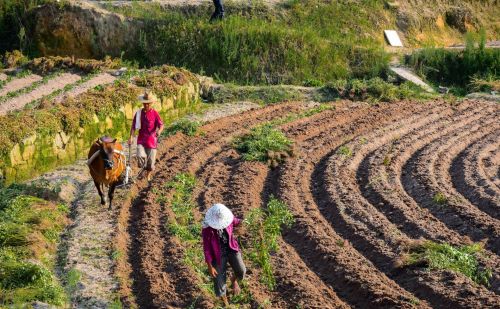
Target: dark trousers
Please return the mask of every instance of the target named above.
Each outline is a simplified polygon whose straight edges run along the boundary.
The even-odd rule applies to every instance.
[[[210,19],[211,20],[218,19],[222,19],[224,15],[224,9],[223,5],[222,0],[213,0],[215,10]]]
[[[238,281],[241,281],[244,277],[246,270],[242,257],[241,252],[230,252],[221,255],[221,265],[216,265],[215,260],[212,265],[216,268],[218,274],[214,279],[214,288],[216,296],[219,297],[226,295],[227,287],[227,264],[229,264],[233,270],[235,274]]]

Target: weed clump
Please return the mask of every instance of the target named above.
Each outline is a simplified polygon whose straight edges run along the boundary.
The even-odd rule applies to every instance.
[[[263,283],[271,290],[275,289],[276,284],[271,263],[271,253],[279,250],[278,239],[281,234],[282,226],[289,227],[295,222],[292,214],[288,209],[286,204],[273,196],[271,196],[269,201],[265,210],[260,208],[254,209],[250,212],[245,220],[247,224],[252,245],[249,255],[252,261],[256,263],[262,270],[261,282]]]
[[[251,161],[257,161],[266,162],[271,165],[275,166],[293,154],[292,145],[292,141],[287,138],[280,130],[276,129],[270,124],[266,124],[255,127],[251,130],[249,134],[236,138],[233,143],[235,149],[241,153],[244,160]]]
[[[441,192],[437,192],[433,197],[433,202],[437,204],[442,206],[447,204],[448,203],[448,199],[446,195],[445,195]]]
[[[481,268],[477,259],[479,255],[483,252],[483,248],[481,244],[475,244],[456,247],[446,243],[438,243],[431,241],[425,241],[410,249],[410,252],[406,258],[405,265],[425,265],[430,269],[443,269],[461,273],[471,279],[478,284],[489,285],[489,280],[492,276],[491,270]]]
[[[188,136],[194,136],[198,134],[201,123],[196,121],[194,121],[187,119],[181,119],[173,123],[168,127],[167,127],[162,135],[166,136],[170,136],[176,134],[174,133],[180,132]]]
[[[353,153],[352,152],[352,151],[348,146],[344,145],[340,147],[339,147],[337,151],[338,154],[343,156],[347,158],[351,157]]]

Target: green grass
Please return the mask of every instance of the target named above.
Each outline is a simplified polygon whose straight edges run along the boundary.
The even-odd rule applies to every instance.
[[[437,269],[443,269],[461,273],[471,279],[476,283],[488,286],[489,280],[492,276],[491,270],[481,267],[477,259],[482,253],[483,249],[481,244],[475,244],[457,247],[442,242],[442,244],[430,241],[426,241],[410,251],[407,263],[408,265],[424,263],[430,270]]]
[[[194,136],[198,134],[199,133],[199,129],[202,124],[200,122],[187,119],[181,119],[176,121],[166,128],[162,134],[162,135],[166,136],[170,136],[176,134],[174,133],[180,132],[188,136]]]
[[[265,162],[269,160],[273,160],[282,161],[285,157],[291,153],[292,142],[279,130],[275,128],[270,124],[264,124],[254,128],[246,135],[235,138],[233,142],[234,148],[240,152],[244,160],[251,161],[258,161]]]
[[[21,306],[26,303],[36,300],[59,306],[64,305],[67,301],[67,296],[53,272],[56,256],[56,246],[59,236],[67,222],[66,215],[68,210],[66,206],[57,204],[35,197],[27,195],[24,186],[14,185],[0,189],[0,306]]]
[[[473,40],[469,40],[465,50],[460,51],[430,48],[419,51],[407,57],[406,63],[415,69],[419,74],[435,84],[445,86],[455,87],[465,89],[461,92],[473,90],[473,80],[483,79],[487,79],[491,81],[496,81],[500,79],[500,49],[484,49],[485,39],[484,35],[479,42]]]
[[[273,273],[273,268],[271,262],[271,254],[279,249],[278,240],[281,235],[282,226],[290,227],[293,223],[294,219],[292,214],[285,203],[271,196],[265,209],[258,208],[251,211],[246,217],[245,222],[248,227],[251,244],[249,255],[252,261],[258,265],[262,271],[260,281],[267,286],[269,290],[274,290],[276,283]]]
[[[286,5],[274,10],[253,4],[254,8],[247,9],[232,9],[232,4],[227,2],[228,16],[223,22],[209,23],[210,6],[201,6],[188,12],[171,8],[164,10],[159,5],[133,2],[130,7],[109,7],[109,9],[143,20],[145,25],[135,50],[128,53],[128,57],[135,59],[146,65],[167,63],[188,68],[194,72],[211,75],[224,82],[236,82],[242,84],[272,84],[291,83],[300,85],[308,83],[320,84],[329,80],[357,76],[378,76],[384,73],[387,67],[388,56],[382,48],[383,38],[380,32],[372,27],[371,16],[374,12],[384,14],[384,5],[379,1],[368,1],[362,5],[340,2],[300,1],[290,1]],[[360,27],[364,33],[360,36]],[[390,22],[384,18],[383,23]]]

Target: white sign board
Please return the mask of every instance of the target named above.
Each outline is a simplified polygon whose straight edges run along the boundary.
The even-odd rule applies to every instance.
[[[398,47],[403,47],[403,45],[399,37],[398,33],[394,30],[384,30],[384,34],[387,40],[391,46]]]

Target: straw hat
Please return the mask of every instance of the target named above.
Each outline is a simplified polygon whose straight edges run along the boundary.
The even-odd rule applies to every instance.
[[[138,96],[138,100],[142,103],[144,104],[157,102],[158,100],[156,96],[152,93],[146,91],[144,94]]]
[[[227,227],[232,223],[234,216],[231,211],[225,205],[221,204],[214,204],[207,212],[205,216],[205,223],[211,227],[215,229],[223,229]]]

